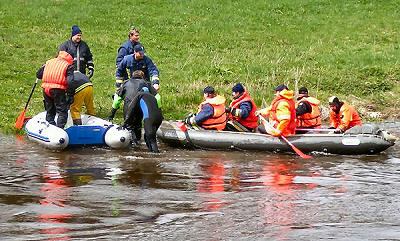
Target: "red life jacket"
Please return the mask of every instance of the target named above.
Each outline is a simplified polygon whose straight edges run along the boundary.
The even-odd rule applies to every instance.
[[[229,114],[229,118],[237,121],[244,126],[250,129],[255,129],[258,125],[258,118],[255,114],[257,107],[255,103],[251,98],[248,92],[246,90],[240,97],[232,101],[230,105],[231,108],[239,108],[241,103],[246,102],[250,102],[252,106],[252,108],[249,114],[246,118],[242,118]]]
[[[68,66],[72,64],[73,60],[71,55],[64,51],[60,51],[58,57],[50,60],[46,62],[46,65],[44,69],[43,76],[43,81],[41,87],[45,89],[51,89],[56,88],[66,90],[68,86],[67,79],[67,72]]]
[[[222,130],[226,127],[227,116],[225,112],[225,98],[219,95],[218,95],[213,98],[208,98],[203,102],[199,105],[199,112],[201,111],[202,107],[204,104],[208,104],[212,106],[214,111],[214,113],[212,117],[204,121],[201,125],[204,129],[209,129]]]
[[[281,131],[283,136],[287,136],[290,135],[295,134],[296,124],[296,118],[295,103],[293,99],[293,94],[291,94],[292,98],[288,99],[289,98],[287,97],[291,95],[286,96],[286,92],[284,93],[283,93],[285,90],[281,92],[284,95],[280,95],[274,99],[271,105],[270,116],[270,123],[274,123],[274,127],[276,128],[281,120],[276,114],[279,103],[283,101],[283,102],[287,102],[289,106],[289,110],[287,111],[287,115],[290,116],[289,123],[289,125],[283,130],[279,130]]]
[[[320,128],[321,126],[321,115],[319,107],[320,101],[317,99],[313,97],[305,97],[298,101],[296,106],[301,102],[305,102],[309,103],[312,108],[312,109],[311,113],[306,113],[297,117],[297,128]]]

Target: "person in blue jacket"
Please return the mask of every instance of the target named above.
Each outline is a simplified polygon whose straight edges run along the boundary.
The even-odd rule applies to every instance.
[[[140,34],[139,29],[135,27],[131,27],[131,28],[128,34],[128,40],[123,43],[119,48],[117,52],[116,63],[116,68],[120,64],[125,56],[130,55],[134,53],[134,47],[139,44],[141,44],[140,41]],[[123,80],[127,80],[129,78],[126,70],[123,74]],[[120,86],[115,86],[118,87]]]
[[[118,83],[118,88],[124,81],[124,74],[126,70],[129,70],[130,77],[134,71],[139,70],[143,71],[144,75],[144,79],[152,82],[154,88],[158,91],[159,87],[159,71],[158,69],[151,59],[151,58],[145,55],[143,46],[141,44],[137,44],[134,48],[134,53],[130,55],[125,56],[118,66],[116,72],[116,83]]]

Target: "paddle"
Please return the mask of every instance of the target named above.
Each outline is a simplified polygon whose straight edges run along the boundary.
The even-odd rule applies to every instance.
[[[282,135],[280,136],[293,150],[294,151],[300,156],[305,159],[309,159],[313,157],[312,156],[305,154],[295,146],[288,140]],[[268,126],[269,128],[274,129],[275,129],[262,115],[258,115],[258,116],[262,121],[263,124]]]
[[[39,79],[36,79],[36,80],[33,86],[27,102],[24,109],[19,115],[16,120],[15,127],[17,129],[22,129],[22,128],[24,124],[25,118],[25,114],[29,103],[34,92],[34,90],[37,84]]]
[[[186,139],[187,143],[192,147],[196,147],[195,146],[191,141],[189,136],[187,127],[184,122],[180,121],[179,122],[178,120],[177,125],[180,129],[180,130],[184,132]]]
[[[303,128],[296,128],[296,131],[302,131],[317,132],[333,132],[338,129],[329,129],[319,128],[320,129],[317,128],[313,129],[309,128],[311,129]]]

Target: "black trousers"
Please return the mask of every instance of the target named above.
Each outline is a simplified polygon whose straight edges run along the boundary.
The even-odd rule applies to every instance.
[[[50,89],[49,94],[50,92],[50,96],[47,95],[43,89],[44,104],[46,112],[46,119],[50,124],[55,125],[60,128],[64,128],[67,121],[68,115],[68,105],[66,99],[66,91],[61,89]],[[55,122],[55,118],[56,114],[58,114],[57,123]]]
[[[158,107],[157,102],[154,96],[150,94],[144,93],[140,97],[135,106],[129,112],[124,118],[130,122],[127,123],[134,133],[136,141],[139,141],[141,137],[142,122],[144,122],[144,139],[148,148],[152,152],[159,152],[156,138],[156,134],[157,130],[161,124],[163,119],[162,111]]]

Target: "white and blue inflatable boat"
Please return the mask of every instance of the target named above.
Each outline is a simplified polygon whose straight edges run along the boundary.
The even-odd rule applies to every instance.
[[[71,116],[69,115],[65,129],[62,129],[56,126],[49,124],[46,120],[46,112],[42,112],[27,121],[25,125],[25,129],[28,139],[36,142],[47,148],[54,150],[61,150],[68,147],[85,146],[108,146],[115,149],[127,148],[130,144],[132,138],[130,132],[126,129],[107,121],[97,117],[89,115],[81,115],[82,125],[73,125]]]

